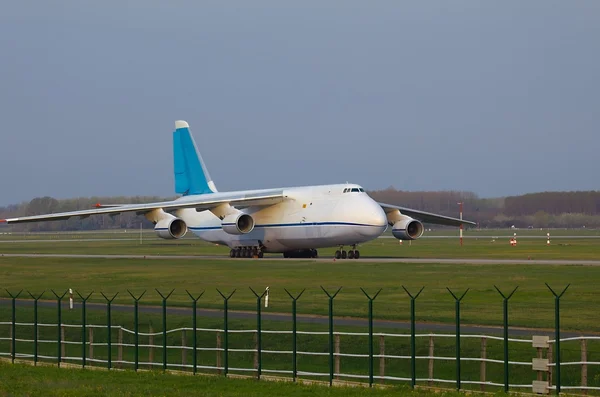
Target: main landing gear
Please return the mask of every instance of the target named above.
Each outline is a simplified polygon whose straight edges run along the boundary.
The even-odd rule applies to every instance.
[[[264,254],[259,247],[238,247],[230,250],[230,258],[263,258]]]
[[[343,251],[343,246],[338,250],[336,251],[334,255],[335,259],[359,259],[360,257],[360,251],[356,249],[356,245],[353,245],[351,251],[350,249],[347,253],[344,249]]]

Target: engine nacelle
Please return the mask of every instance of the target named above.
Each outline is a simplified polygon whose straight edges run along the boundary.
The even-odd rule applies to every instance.
[[[400,240],[413,240],[417,239],[423,235],[424,229],[423,224],[419,221],[412,218],[403,215],[401,219],[394,223],[392,230],[392,233],[394,237]]]
[[[253,218],[249,215],[241,212],[226,216],[222,221],[222,228],[226,233],[234,235],[238,235],[250,233],[254,228],[255,223]]]
[[[168,216],[163,216],[155,225],[155,231],[160,238],[167,239],[177,239],[181,238],[186,234],[187,230],[187,226],[185,222],[181,219],[169,214],[165,214]]]

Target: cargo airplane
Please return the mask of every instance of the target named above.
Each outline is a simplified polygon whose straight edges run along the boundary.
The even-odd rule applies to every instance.
[[[361,186],[349,183],[341,184],[227,192],[219,192],[209,174],[185,121],[176,121],[173,142],[175,192],[182,196],[174,200],[142,204],[100,205],[93,209],[22,217],[0,220],[0,223],[13,224],[28,222],[51,221],[102,214],[114,215],[126,212],[142,214],[155,225],[155,231],[162,239],[180,239],[189,230],[202,240],[229,246],[231,257],[263,257],[263,253],[283,253],[284,257],[318,257],[317,249],[325,247],[340,247],[335,253],[335,259],[358,259],[360,255],[357,245],[379,237],[391,225],[393,236],[401,240],[413,240],[422,236],[424,229],[422,222],[454,226],[475,223],[454,218],[377,202],[370,197]]]

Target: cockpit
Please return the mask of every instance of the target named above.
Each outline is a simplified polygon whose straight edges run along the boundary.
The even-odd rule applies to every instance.
[[[359,192],[363,192],[364,194],[365,190],[363,188],[359,187],[354,187],[352,188],[345,188],[343,191],[343,193],[349,193],[354,192],[358,193]]]

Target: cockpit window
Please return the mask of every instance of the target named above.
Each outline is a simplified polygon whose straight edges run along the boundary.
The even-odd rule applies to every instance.
[[[366,191],[362,188],[345,188],[343,191],[343,193],[356,192],[364,192]]]

